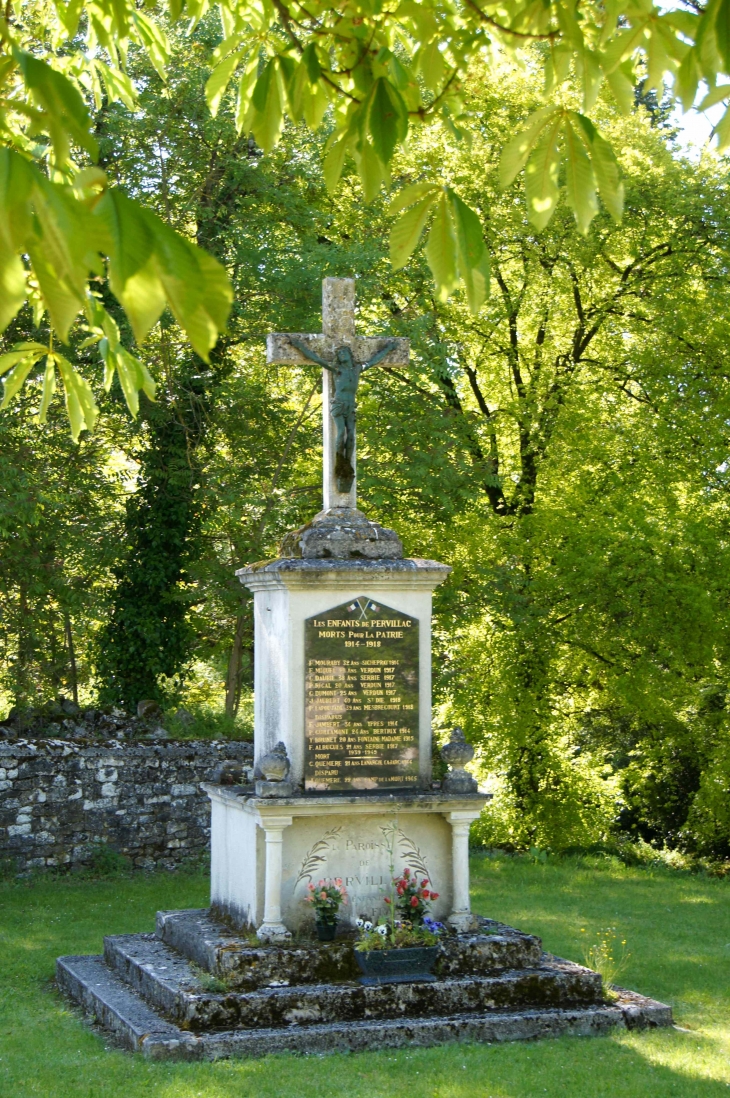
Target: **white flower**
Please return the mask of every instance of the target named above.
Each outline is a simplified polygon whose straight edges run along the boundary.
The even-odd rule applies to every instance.
[[[371,921],[367,920],[366,920],[363,925],[364,930],[369,932],[373,929],[373,925]]]
[[[356,926],[361,930],[364,926],[364,922],[362,918],[358,918],[356,921]]]
[[[380,925],[375,928],[378,934],[379,934],[383,937],[387,936],[388,930],[387,926],[383,925]]]

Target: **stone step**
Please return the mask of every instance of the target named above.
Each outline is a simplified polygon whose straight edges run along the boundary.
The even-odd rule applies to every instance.
[[[108,968],[101,957],[62,957],[57,960],[57,981],[60,989],[82,1008],[86,1015],[102,1026],[118,1043],[151,1059],[186,1060],[211,1060],[230,1057],[255,1057],[281,1051],[316,1053],[406,1047],[425,1047],[454,1041],[495,1042],[573,1035],[602,1035],[617,1027],[635,1029],[672,1025],[671,1008],[633,993],[622,991],[616,1003],[568,1009],[544,1008],[484,1013],[456,1014],[446,1017],[379,1020],[232,1031],[195,1035],[163,1020],[126,984]]]
[[[268,987],[249,992],[211,988],[210,981],[183,956],[152,935],[125,935],[105,938],[105,955],[107,965],[156,1009],[183,1028],[196,1031],[237,1028],[248,1029],[406,1017],[410,1018],[546,1006],[567,1007],[600,1003],[602,997],[600,976],[588,969],[544,954],[540,965],[529,969],[510,970],[491,976],[447,977],[432,983],[387,984],[365,987],[355,982]]]
[[[234,933],[213,917],[207,909],[157,912],[157,937],[207,972],[225,981],[227,987],[239,990],[253,990],[271,986],[333,982],[356,979],[359,973],[353,954],[351,941],[345,940],[280,947],[260,944],[252,934],[250,939]]]
[[[157,913],[157,936],[206,971],[222,979],[230,989],[249,990],[270,986],[322,983],[356,979],[359,973],[353,954],[351,940],[337,940],[332,943],[297,944],[285,947],[263,946],[257,943],[253,934],[250,939],[234,933],[206,909]],[[486,975],[501,971],[539,966],[542,950],[540,939],[491,920],[481,919],[482,933],[468,935],[450,936],[443,941],[435,971],[439,976]]]
[[[56,981],[59,989],[81,1008],[85,1015],[105,1030],[124,1047],[161,1058],[187,1058],[181,1045],[190,1042],[191,1036],[165,1020],[156,1012],[130,987],[110,971],[102,956],[67,956],[56,959]]]

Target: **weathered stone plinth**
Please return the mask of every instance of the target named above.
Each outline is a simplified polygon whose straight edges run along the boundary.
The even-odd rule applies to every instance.
[[[346,507],[334,507],[320,513],[308,524],[285,535],[281,547],[282,558],[373,560],[382,559],[403,559],[403,548],[401,540],[395,531],[370,520],[358,509]]]
[[[421,874],[440,895],[433,908],[434,915],[463,931],[470,928],[468,843],[470,823],[478,817],[487,798],[479,793],[453,797],[438,792],[389,795],[384,793],[323,795],[260,798],[245,789],[205,784],[212,803],[211,904],[240,928],[260,929],[261,937],[271,938],[302,929],[312,921],[306,901],[308,883],[322,878],[343,877],[350,901],[341,911],[341,920],[353,925],[358,917],[377,918],[391,878],[391,858],[397,873],[407,866]]]
[[[344,938],[329,944],[300,940],[286,947],[265,946],[237,935],[206,911],[158,913],[157,934],[106,937],[103,957],[60,957],[57,966],[58,986],[121,1045],[155,1059],[211,1059],[234,1056],[258,1056],[282,1050],[306,1052],[423,1046],[453,1041],[498,1041],[564,1034],[602,1034],[614,1027],[638,1028],[672,1024],[670,1007],[624,991],[610,1004],[602,998],[600,977],[586,968],[542,953],[540,939],[486,919],[478,920],[478,932],[467,935],[451,934],[442,941],[434,981],[364,987],[358,981],[352,940]]]

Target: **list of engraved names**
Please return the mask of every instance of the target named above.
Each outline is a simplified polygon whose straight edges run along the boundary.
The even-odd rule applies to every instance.
[[[356,791],[416,788],[418,780],[418,621],[364,596],[310,618],[305,625],[305,734],[306,738],[305,789],[309,791]]]

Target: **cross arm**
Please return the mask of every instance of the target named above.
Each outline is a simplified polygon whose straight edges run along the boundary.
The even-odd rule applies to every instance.
[[[309,347],[295,336],[290,336],[289,339],[290,344],[300,351],[307,360],[311,361],[332,372],[336,372],[335,367],[317,354],[314,350]]]
[[[355,337],[352,346],[353,355],[356,361],[365,364],[364,369],[383,363],[387,365],[407,365],[409,361],[410,341],[406,338],[372,337]]]
[[[378,364],[382,361],[398,347],[395,339],[389,339],[380,350],[376,352],[364,363],[362,368],[363,372]]]
[[[330,342],[322,334],[278,333],[268,334],[267,341],[267,360],[268,364],[299,365],[306,364],[313,361],[323,366],[322,358],[330,349]],[[306,347],[308,353],[304,354],[300,347]]]

